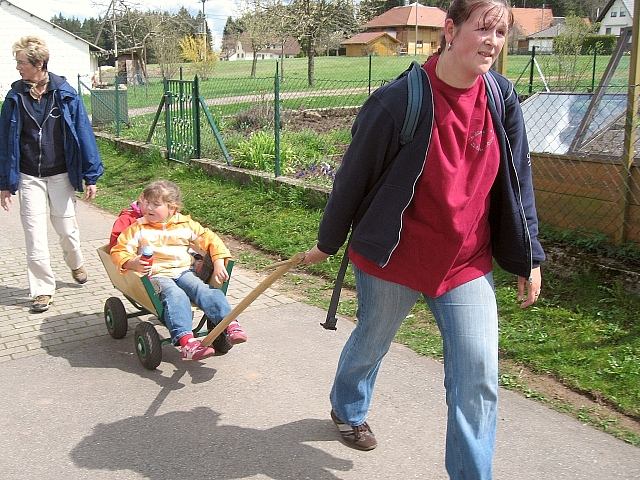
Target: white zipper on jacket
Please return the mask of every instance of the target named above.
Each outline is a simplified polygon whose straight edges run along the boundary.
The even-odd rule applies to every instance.
[[[431,140],[434,120],[434,110],[432,107],[431,112],[431,125],[432,127],[429,132],[427,146],[421,169],[413,183],[411,196],[405,206],[402,210],[400,216],[400,228],[399,228],[396,241],[388,255],[386,260],[383,265],[379,265],[382,268],[386,267],[389,262],[392,255],[399,244],[403,227],[403,216],[405,211],[411,203],[415,195],[416,185],[422,174],[425,168],[427,155]],[[429,88],[429,92],[431,104],[433,105],[432,87],[428,75],[425,74]]]
[[[43,127],[47,120],[50,116],[52,111],[55,106],[55,98],[53,98],[53,102],[49,111],[46,115],[44,120],[41,125],[29,111],[26,107],[24,100],[21,94],[19,94],[18,97],[22,103],[23,109],[27,114],[35,123],[38,127],[38,145],[39,149],[38,156],[38,177],[41,177],[42,151],[42,133]]]
[[[531,240],[531,235],[529,231],[526,215],[524,211],[518,174],[513,158],[514,157],[508,137],[501,122],[499,122],[501,130],[502,129],[507,146],[510,164],[516,177],[517,183],[518,204],[524,225],[524,227],[529,245],[529,260],[530,270],[533,270],[533,256]],[[513,93],[513,89],[507,97],[507,100]]]
[[[518,173],[513,160],[513,154],[508,137],[504,136],[507,144],[510,163],[516,177],[517,183],[518,204],[526,235],[529,246],[529,260],[530,272],[533,268],[533,256],[531,240],[531,235],[529,231],[527,220],[523,205],[520,188],[519,181]]]

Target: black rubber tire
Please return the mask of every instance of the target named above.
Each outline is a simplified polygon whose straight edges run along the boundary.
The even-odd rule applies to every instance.
[[[109,297],[105,303],[104,310],[105,325],[111,337],[115,339],[121,339],[126,336],[128,328],[128,320],[125,308],[121,300],[117,297]]]
[[[134,347],[140,363],[148,370],[155,370],[162,361],[162,347],[159,335],[154,325],[146,321],[142,321],[135,327],[134,342]]]

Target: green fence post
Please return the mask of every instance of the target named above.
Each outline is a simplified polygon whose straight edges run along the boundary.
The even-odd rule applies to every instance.
[[[199,79],[197,75],[195,75],[194,80],[194,84],[192,94],[192,98],[194,125],[195,152],[196,158],[201,158],[201,141],[200,120],[199,97]]]
[[[280,176],[280,108],[279,91],[280,87],[279,78],[279,62],[276,60],[276,70],[274,80],[274,136],[275,134],[274,140],[275,166],[274,166],[276,178]]]
[[[82,91],[81,84],[80,74],[78,74],[77,77],[78,91],[77,89],[78,93],[81,99],[82,95]]]
[[[163,82],[165,98],[165,128],[166,136],[165,140],[167,149],[167,155],[170,160],[173,156],[172,147],[172,137],[171,114],[171,110],[172,102],[171,93],[169,89],[169,81],[167,78],[163,78]]]
[[[116,137],[120,137],[121,133],[120,116],[120,107],[119,96],[118,77],[116,74],[115,81],[115,95],[114,93],[115,101],[115,110],[116,132]]]
[[[372,94],[371,93],[372,72],[372,55],[369,55],[368,62],[368,95]]]
[[[529,82],[528,91],[529,95],[531,95],[533,91],[533,80],[534,76],[535,60],[535,56],[536,46],[533,46],[532,49],[531,61],[530,70]]]
[[[592,76],[590,93],[594,92],[595,88],[596,65],[597,57],[597,49],[595,44],[594,46],[593,61],[592,72]]]

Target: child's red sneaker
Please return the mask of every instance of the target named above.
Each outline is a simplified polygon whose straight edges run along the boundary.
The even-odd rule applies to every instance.
[[[206,347],[202,345],[200,341],[194,339],[191,340],[185,345],[181,347],[181,360],[192,360],[196,361],[215,355],[215,350],[211,347]]]
[[[233,320],[229,325],[226,330],[227,339],[230,343],[234,345],[246,342],[247,340],[247,335],[246,333],[236,320]]]

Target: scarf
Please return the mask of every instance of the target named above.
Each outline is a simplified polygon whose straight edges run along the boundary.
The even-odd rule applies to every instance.
[[[49,81],[49,76],[48,71],[43,79],[38,82],[34,82],[24,81],[29,87],[29,93],[31,97],[35,100],[39,102],[42,97],[47,90],[48,85]],[[44,87],[39,93],[38,89],[42,87]]]

